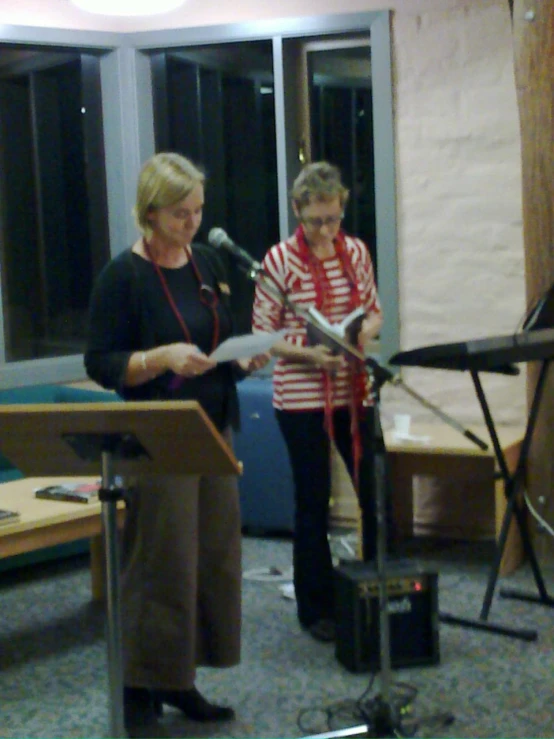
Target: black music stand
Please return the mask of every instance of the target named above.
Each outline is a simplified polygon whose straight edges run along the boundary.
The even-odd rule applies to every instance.
[[[554,598],[548,595],[531,539],[524,510],[520,502],[521,494],[525,486],[525,472],[528,455],[550,362],[554,357],[554,329],[543,329],[523,334],[458,344],[429,347],[398,353],[389,360],[392,364],[460,370],[469,370],[493,445],[507,503],[488,579],[480,614],[478,619],[464,618],[445,613],[439,615],[440,620],[444,623],[478,629],[528,641],[536,641],[537,630],[514,628],[487,621],[511,524],[514,516],[521,538],[524,553],[528,558],[539,595],[525,594],[513,589],[504,588],[499,592],[502,597],[526,600],[550,607],[554,606]],[[491,411],[479,377],[481,371],[515,374],[507,363],[529,362],[533,360],[541,361],[540,372],[531,403],[524,436],[517,464],[511,474],[499,441]]]
[[[153,401],[146,402],[57,403],[51,404],[0,405],[0,448],[7,458],[27,476],[94,475],[100,472],[102,481],[99,496],[102,503],[102,517],[106,554],[107,630],[110,701],[110,737],[124,737],[123,704],[123,680],[119,572],[119,550],[117,538],[117,502],[123,499],[124,489],[116,484],[119,476],[147,474],[208,474],[239,475],[241,468],[228,446],[198,403],[194,401]]]

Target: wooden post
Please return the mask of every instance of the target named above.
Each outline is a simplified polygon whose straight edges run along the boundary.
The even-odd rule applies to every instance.
[[[513,7],[513,20],[515,71],[521,130],[523,187],[523,215],[527,300],[530,305],[554,282],[554,0],[515,0],[509,4]],[[544,390],[542,405],[532,443],[528,468],[528,494],[533,505],[550,526],[554,526],[554,386],[554,367],[551,367]],[[554,542],[550,537],[539,533],[539,527],[533,522],[531,526],[537,555],[554,555]],[[528,394],[531,398],[537,380],[538,368],[534,364],[528,364]]]

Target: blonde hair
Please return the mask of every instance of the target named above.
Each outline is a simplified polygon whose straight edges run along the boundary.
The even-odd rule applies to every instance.
[[[137,226],[141,233],[148,238],[152,234],[148,216],[153,210],[174,205],[187,197],[197,185],[204,185],[205,179],[204,173],[189,160],[180,154],[168,152],[162,152],[155,155],[145,162],[139,175],[137,187],[136,201],[133,212]]]
[[[308,164],[303,168],[295,180],[291,192],[291,197],[298,211],[300,211],[312,202],[329,201],[338,197],[341,207],[345,206],[349,196],[349,190],[342,184],[340,170],[335,166],[325,161],[321,161]]]

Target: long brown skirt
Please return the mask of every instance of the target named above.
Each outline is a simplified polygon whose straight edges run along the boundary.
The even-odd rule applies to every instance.
[[[122,568],[122,613],[124,681],[127,686],[172,690],[181,690],[193,687],[197,665],[225,667],[237,664],[240,658],[241,602],[241,537],[239,502],[236,478],[229,476],[185,476],[143,476],[135,480],[126,480],[130,498],[123,539]]]

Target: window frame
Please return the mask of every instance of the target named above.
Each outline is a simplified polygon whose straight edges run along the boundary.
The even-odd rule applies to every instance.
[[[74,50],[77,54],[93,51],[108,55],[114,52],[124,41],[121,34],[112,33],[76,31],[61,29],[24,27],[4,25],[0,27],[0,45],[44,47],[45,52],[50,48],[60,50]],[[7,362],[5,358],[5,325],[3,311],[0,310],[0,389],[43,383],[58,383],[82,380],[85,376],[82,355],[74,355]],[[0,305],[3,304],[1,292],[0,293]]]
[[[149,53],[161,48],[190,47],[207,44],[268,40],[272,42],[274,70],[279,226],[282,239],[288,235],[292,222],[288,195],[293,152],[286,136],[287,114],[285,94],[286,62],[283,47],[286,39],[348,33],[369,33],[371,40],[374,136],[375,140],[375,199],[379,292],[385,318],[380,341],[380,356],[386,359],[399,349],[397,235],[390,11],[369,11],[361,13],[344,14],[129,33],[97,32],[11,26],[0,27],[0,43],[28,44],[101,51],[101,83],[110,251],[112,258],[132,244],[137,234],[132,215],[137,177],[142,163],[155,152],[152,84]],[[4,338],[4,319],[0,314],[0,388],[40,383],[81,381],[86,378],[81,355],[5,363],[3,356]]]

